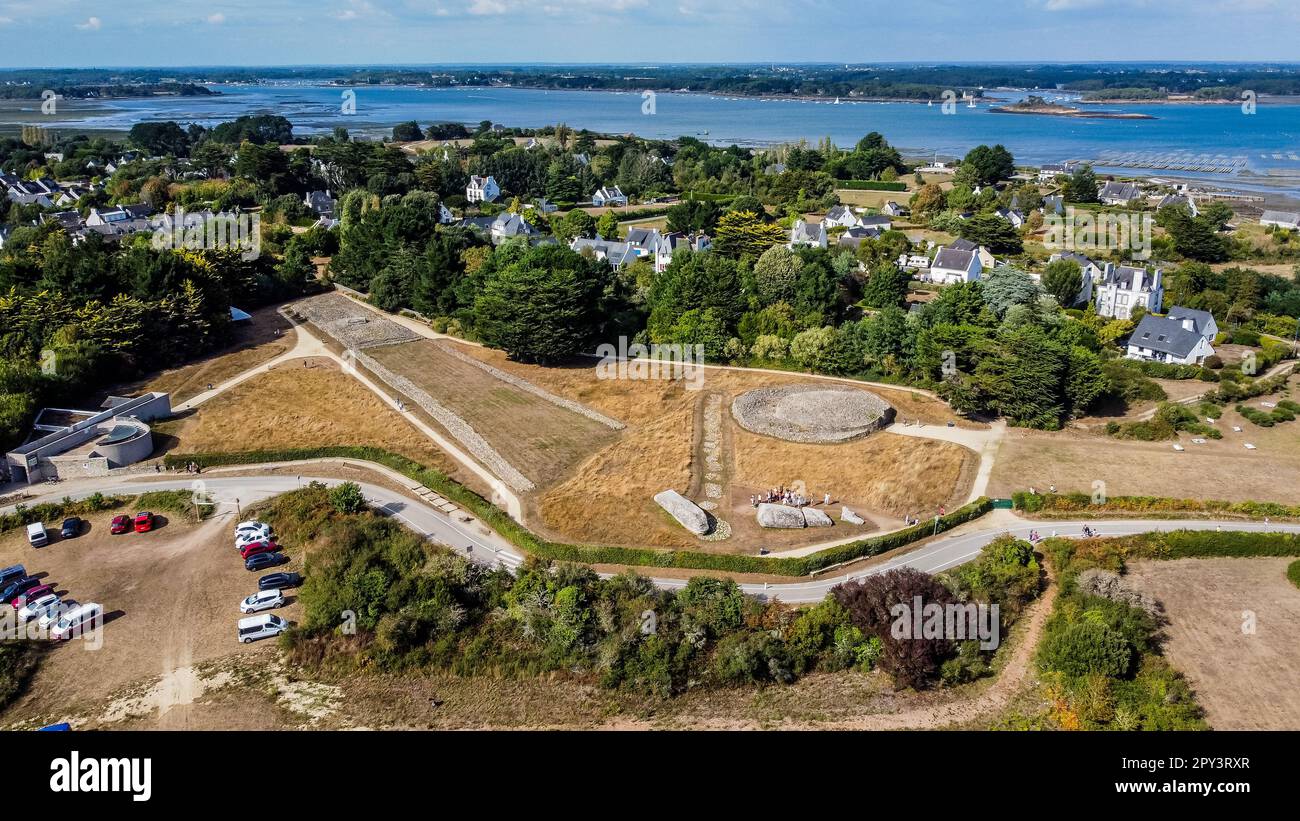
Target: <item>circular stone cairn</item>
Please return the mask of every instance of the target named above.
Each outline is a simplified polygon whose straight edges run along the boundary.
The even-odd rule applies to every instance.
[[[784,440],[803,443],[832,444],[850,441],[866,435],[892,422],[896,411],[879,397],[864,390],[847,387],[827,387],[799,384],[751,390],[737,397],[732,404],[732,415],[745,430]]]

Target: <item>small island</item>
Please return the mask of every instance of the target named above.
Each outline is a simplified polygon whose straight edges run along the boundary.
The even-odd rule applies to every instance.
[[[1065,105],[1050,103],[1040,96],[1031,95],[1022,101],[992,108],[989,111],[996,113],[1027,114],[1097,119],[1156,119],[1152,115],[1132,112],[1092,112]]]

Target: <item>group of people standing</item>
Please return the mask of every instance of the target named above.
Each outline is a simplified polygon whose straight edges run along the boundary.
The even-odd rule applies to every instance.
[[[813,499],[791,489],[787,489],[781,486],[750,497],[751,507],[757,508],[759,504],[780,504],[797,507],[801,507],[818,504]],[[831,503],[831,494],[825,492],[822,504],[828,507]]]

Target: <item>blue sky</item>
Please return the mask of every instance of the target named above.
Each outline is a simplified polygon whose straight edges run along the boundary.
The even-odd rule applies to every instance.
[[[896,60],[926,62],[1024,60],[1300,60],[1300,0],[836,0],[336,0],[117,0],[0,0],[0,66],[224,65],[495,62],[864,62]]]

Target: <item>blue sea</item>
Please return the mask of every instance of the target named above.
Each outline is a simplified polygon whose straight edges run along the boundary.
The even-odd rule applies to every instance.
[[[1101,171],[1126,171],[1132,167],[1105,164],[1106,152],[1203,155],[1243,159],[1247,176],[1149,170],[1145,174],[1203,179],[1241,188],[1300,194],[1300,103],[1261,101],[1251,115],[1239,105],[1160,104],[1101,106],[1094,110],[1148,114],[1156,119],[1114,120],[992,113],[993,105],[1022,98],[1025,92],[985,92],[997,98],[969,108],[964,100],[946,115],[941,104],[764,99],[701,94],[657,93],[651,107],[641,93],[487,88],[426,89],[394,86],[366,86],[355,88],[355,114],[343,114],[345,87],[291,84],[210,86],[222,94],[208,98],[173,97],[105,102],[95,116],[49,126],[124,129],[143,120],[172,120],[209,125],[249,113],[277,113],[289,118],[299,134],[326,132],[341,124],[355,134],[383,134],[397,121],[454,121],[475,124],[485,119],[515,127],[535,127],[560,123],[607,133],[630,133],[653,138],[693,136],[714,144],[766,145],[804,139],[813,142],[828,136],[840,146],[851,146],[866,133],[877,130],[909,156],[959,156],[980,143],[1003,143],[1021,163],[1035,165],[1072,159],[1096,161]],[[1069,95],[1048,91],[1049,100],[1071,103]]]

